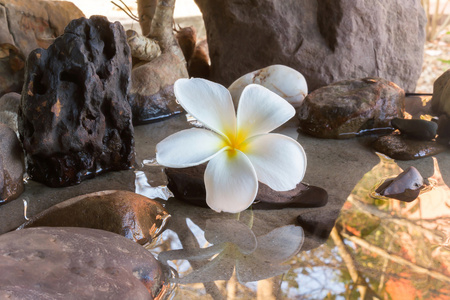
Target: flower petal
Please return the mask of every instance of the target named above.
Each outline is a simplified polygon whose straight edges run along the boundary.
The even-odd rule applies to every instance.
[[[240,150],[228,150],[222,152],[213,158],[208,164],[204,176],[206,191],[206,201],[209,207],[218,212],[224,211],[225,212],[236,213],[244,210],[250,206],[255,199],[258,188],[258,183],[255,171],[249,159]]]
[[[295,115],[295,111],[294,107],[282,98],[268,89],[256,84],[250,84],[242,92],[237,112],[237,118],[238,136],[251,137],[260,134],[270,132],[289,120]]]
[[[234,107],[229,91],[221,85],[204,79],[195,78],[189,79],[180,79],[175,82],[174,87],[174,92],[178,101],[186,111],[207,127],[225,136],[234,136],[236,132],[236,119]]]
[[[188,167],[198,165],[209,160],[221,151],[225,147],[224,138],[212,131],[204,129],[193,128],[191,129],[183,130],[168,137],[156,145],[156,158],[158,163],[164,166],[178,168]]]
[[[272,133],[256,136],[246,141],[245,154],[250,160],[257,174],[259,181],[267,185],[274,190],[279,191],[285,191],[293,189],[303,179],[306,169],[307,161],[305,152],[301,145],[296,141],[286,136],[279,134]]]

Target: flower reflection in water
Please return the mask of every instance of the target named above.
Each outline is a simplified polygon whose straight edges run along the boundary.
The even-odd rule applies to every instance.
[[[287,272],[291,266],[282,264],[300,251],[304,240],[303,229],[298,226],[290,225],[279,227],[264,235],[258,236],[245,224],[235,219],[211,219],[206,221],[204,235],[210,246],[204,248],[173,250],[163,252],[159,254],[158,259],[165,264],[170,260],[207,261],[202,266],[183,277],[174,279],[176,282],[185,284],[189,283],[208,282],[219,280],[229,280],[235,271],[237,280],[242,283],[270,278]]]

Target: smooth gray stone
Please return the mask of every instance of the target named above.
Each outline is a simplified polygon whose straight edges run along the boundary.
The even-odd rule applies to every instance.
[[[0,236],[0,299],[153,299],[161,292],[164,280],[164,274],[157,260],[143,247],[119,235],[101,230],[82,228],[70,228],[40,227],[14,231]]]

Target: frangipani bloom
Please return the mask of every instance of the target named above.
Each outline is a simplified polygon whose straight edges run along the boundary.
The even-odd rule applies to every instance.
[[[295,115],[295,109],[284,99],[260,85],[250,84],[242,92],[236,115],[231,95],[225,87],[204,79],[193,78],[191,79],[180,79],[175,82],[174,91],[177,99],[184,109],[209,129],[192,128],[178,132],[161,141],[156,147],[156,158],[159,164],[169,167],[180,168],[198,165],[209,161],[204,176],[206,191],[206,202],[213,210],[234,213],[242,211],[249,207],[255,199],[258,189],[258,180],[276,191],[292,190],[303,178],[306,168],[306,156],[304,150],[295,140],[282,134],[269,133],[287,121]]]

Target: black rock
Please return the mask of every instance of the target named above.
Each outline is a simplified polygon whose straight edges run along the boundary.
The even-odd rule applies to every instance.
[[[19,131],[28,162],[28,172],[31,178],[53,187],[58,187],[78,184],[82,180],[101,172],[126,169],[130,168],[134,162],[134,130],[132,124],[131,110],[127,98],[130,82],[131,57],[124,30],[120,23],[109,23],[105,17],[94,16],[89,19],[81,18],[73,21],[67,26],[63,35],[57,38],[47,50],[37,49],[30,53],[27,64],[25,83],[19,110]]]
[[[383,136],[379,138],[373,142],[372,146],[375,150],[384,154],[394,159],[401,160],[413,160],[437,154],[442,152],[446,150],[446,147],[434,141],[422,141],[414,139],[410,139],[402,135],[393,134],[391,135]]]
[[[401,173],[394,179],[389,179],[382,183],[376,190],[377,193],[383,196],[396,199],[407,202],[410,202],[416,199],[420,193],[420,191],[424,184],[424,180],[419,171],[415,167],[411,166]]]
[[[252,207],[255,209],[278,209],[290,207],[293,208],[298,208],[321,207],[326,205],[328,201],[328,193],[320,187],[310,186],[300,183],[293,190],[282,192],[274,191],[263,183],[259,183],[259,189]],[[168,187],[172,192],[176,198],[201,207],[208,207],[206,203],[206,192],[203,177],[206,165],[201,165],[193,167],[176,169],[172,168],[166,168],[165,172],[168,178]]]
[[[5,203],[18,197],[22,193],[24,189],[23,176],[25,167],[24,164],[23,152],[19,141],[14,131],[6,125],[0,123],[0,204]]]
[[[437,133],[437,129],[438,127],[437,123],[430,121],[418,119],[406,119],[394,118],[391,122],[391,124],[394,128],[399,130],[402,134],[406,134],[409,137],[422,140],[430,140],[434,139]]]

